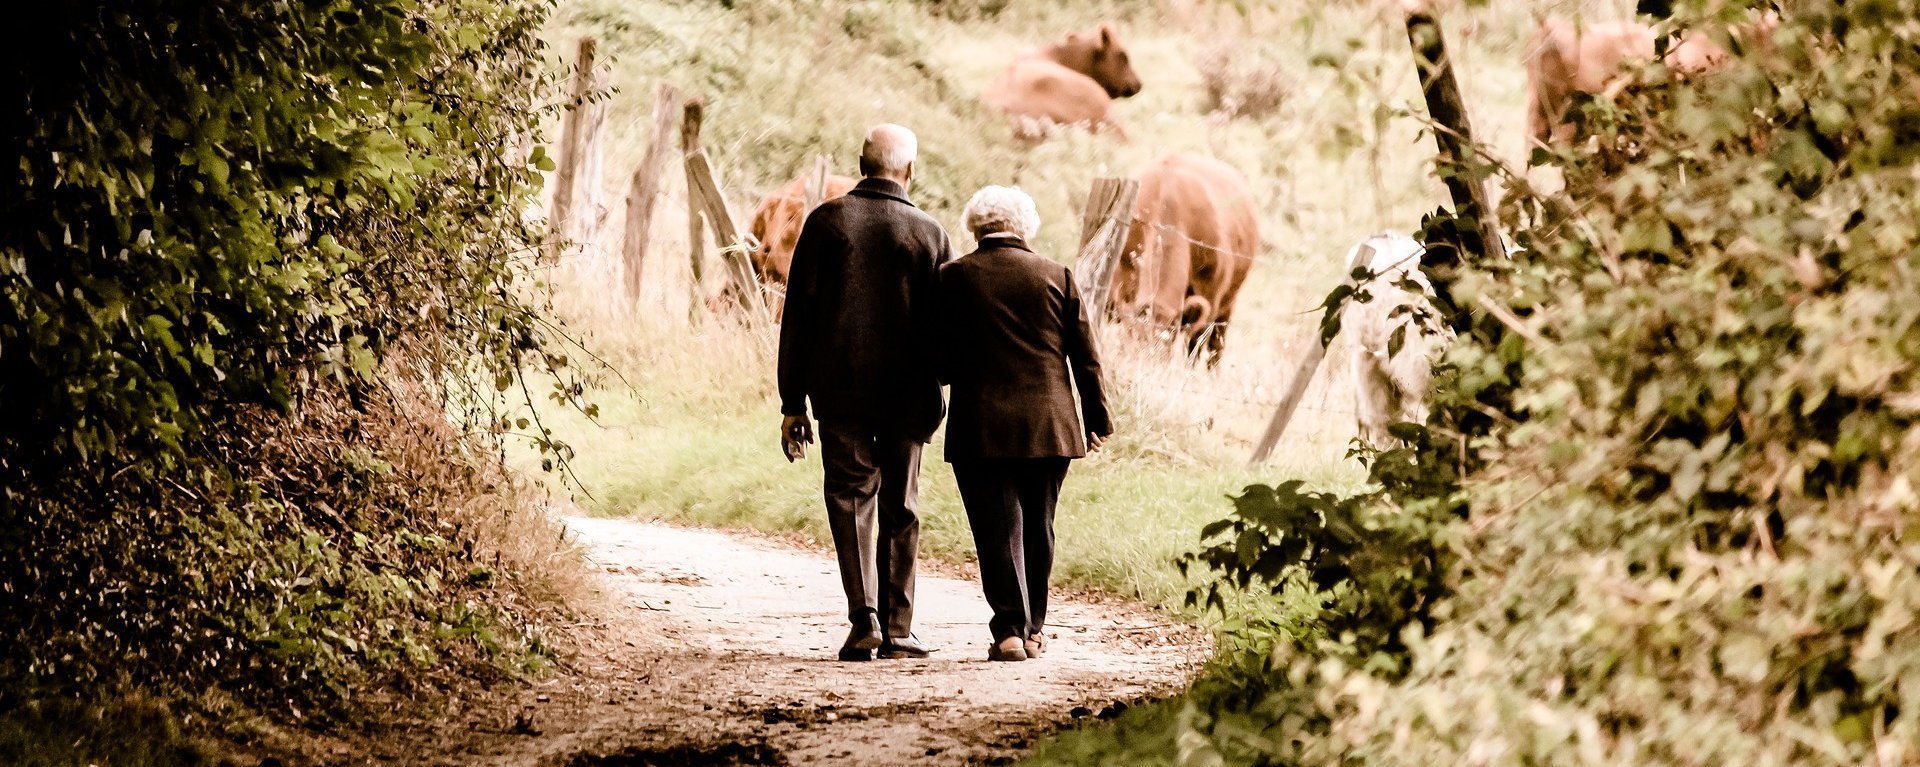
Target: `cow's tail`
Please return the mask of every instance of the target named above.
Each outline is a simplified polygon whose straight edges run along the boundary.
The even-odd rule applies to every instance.
[[[1204,297],[1197,295],[1188,295],[1182,309],[1180,322],[1184,326],[1189,326],[1211,324],[1213,317],[1213,307],[1211,302]]]

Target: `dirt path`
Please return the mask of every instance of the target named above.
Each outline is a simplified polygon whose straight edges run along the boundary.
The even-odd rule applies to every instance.
[[[1050,616],[1055,639],[1046,658],[1016,664],[985,661],[987,609],[975,581],[922,572],[918,585],[915,633],[940,650],[928,659],[841,663],[832,659],[846,629],[835,565],[825,554],[775,541],[633,521],[577,518],[566,521],[604,577],[608,601],[598,625],[584,627],[586,650],[565,673],[496,710],[449,722],[427,743],[388,755],[406,764],[526,765],[959,764],[1002,761],[1029,746],[1033,738],[1073,718],[1178,689],[1204,651],[1195,632],[1170,624],[1165,615],[1119,601],[1064,597]]]

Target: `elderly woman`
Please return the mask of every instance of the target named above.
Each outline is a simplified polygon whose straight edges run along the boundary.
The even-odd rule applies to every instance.
[[[1014,661],[1037,657],[1045,650],[1044,626],[1054,541],[1053,513],[1070,460],[1099,449],[1112,430],[1101,383],[1100,367],[1089,323],[1070,270],[1032,250],[1027,241],[1040,226],[1033,199],[1016,188],[989,186],[979,191],[966,206],[963,221],[978,242],[977,250],[940,268],[937,317],[942,381],[951,385],[951,408],[947,427],[946,458],[953,466],[977,548],[983,589],[992,611],[990,660]],[[1074,387],[1082,404],[1076,412]]]

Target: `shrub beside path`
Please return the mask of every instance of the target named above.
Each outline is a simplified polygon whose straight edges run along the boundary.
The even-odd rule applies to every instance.
[[[592,622],[579,628],[579,654],[566,660],[565,672],[505,700],[450,718],[435,731],[387,738],[388,756],[413,764],[514,765],[787,764],[961,764],[1005,761],[1064,723],[1179,690],[1207,651],[1203,635],[1143,605],[1083,595],[1060,594],[1051,616],[1053,642],[1043,659],[1018,663],[985,661],[987,609],[975,580],[922,570],[917,588],[916,633],[939,650],[930,659],[840,663],[832,658],[846,632],[837,569],[829,554],[774,540],[628,520],[573,518],[566,521],[600,576],[605,599]]]

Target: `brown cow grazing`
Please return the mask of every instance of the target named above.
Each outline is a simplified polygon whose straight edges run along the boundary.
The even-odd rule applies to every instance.
[[[1658,35],[1652,26],[1635,20],[1582,24],[1546,18],[1528,44],[1526,58],[1529,133],[1533,140],[1544,145],[1571,140],[1573,127],[1565,118],[1575,92],[1613,98],[1631,82],[1635,67],[1655,61]],[[1673,74],[1683,78],[1724,67],[1730,53],[1706,34],[1694,33],[1674,38],[1661,58]],[[1753,45],[1764,47],[1778,23],[1778,15],[1770,12],[1732,32]]]
[[[1062,41],[1021,55],[985,90],[984,101],[1014,118],[1016,136],[1029,140],[1041,140],[1061,126],[1082,126],[1096,132],[1111,130],[1124,136],[1124,131],[1110,113],[1112,100],[1136,95],[1142,87],[1112,22],[1103,23],[1090,34],[1070,33]]]
[[[750,255],[751,263],[761,284],[785,286],[794,250],[804,220],[808,175],[803,174],[763,198],[754,212],[749,229],[755,245]],[[822,201],[839,197],[849,192],[856,183],[853,179],[838,175],[828,175]],[[770,303],[775,319],[780,318],[783,302],[777,295]]]
[[[1235,299],[1258,252],[1260,237],[1252,195],[1247,181],[1237,170],[1214,158],[1190,154],[1171,154],[1158,159],[1136,176],[1140,186],[1123,255],[1115,271],[1111,305],[1116,316],[1143,319],[1157,326],[1176,330],[1186,337],[1189,351],[1197,354],[1204,343],[1209,366],[1218,364]]]

